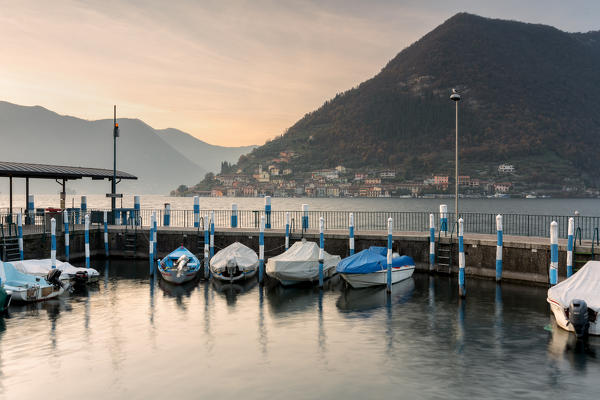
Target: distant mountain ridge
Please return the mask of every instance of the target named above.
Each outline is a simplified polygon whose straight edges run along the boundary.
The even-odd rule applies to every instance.
[[[297,171],[307,171],[339,165],[355,168],[395,168],[399,176],[407,179],[452,172],[454,145],[454,105],[449,99],[451,88],[458,88],[463,96],[459,106],[459,142],[462,173],[483,177],[503,162],[515,164],[523,179],[538,182],[600,185],[600,177],[594,170],[600,142],[600,32],[567,33],[550,26],[486,18],[460,12],[399,53],[374,77],[328,101],[318,109],[307,114],[280,136],[240,158],[238,167],[249,172],[276,159],[281,151],[293,151],[297,156],[287,165]]]
[[[63,116],[39,106],[28,107],[0,101],[0,132],[2,139],[0,150],[0,159],[6,161],[43,163],[104,168],[112,169],[113,156],[112,119],[90,121],[68,116]],[[143,193],[162,193],[167,194],[175,183],[193,184],[199,182],[207,171],[218,171],[221,161],[234,161],[249,147],[237,148],[229,148],[210,145],[178,130],[178,136],[186,136],[188,151],[181,152],[181,140],[164,134],[164,130],[156,130],[138,119],[118,118],[121,134],[117,143],[117,168],[138,176],[139,181],[123,181],[119,186],[119,191]],[[88,193],[101,193],[106,192],[108,185],[84,180],[83,185]],[[55,191],[57,185],[37,180],[34,187]],[[82,182],[68,182],[68,187],[81,188]]]

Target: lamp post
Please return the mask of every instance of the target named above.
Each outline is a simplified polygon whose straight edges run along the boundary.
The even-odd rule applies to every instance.
[[[113,175],[111,191],[111,209],[112,213],[111,220],[111,224],[115,224],[115,219],[116,197],[117,197],[116,190],[116,154],[117,146],[116,148],[117,137],[119,137],[119,128],[118,124],[116,120],[116,104],[114,107],[114,115],[113,138]]]
[[[456,115],[455,120],[455,181],[455,221],[457,222],[459,217],[458,208],[458,193],[459,189],[458,174],[458,104],[461,98],[456,89],[452,89],[452,93],[450,99],[455,102]]]

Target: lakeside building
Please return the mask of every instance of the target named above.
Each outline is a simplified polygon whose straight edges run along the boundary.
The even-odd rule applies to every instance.
[[[511,173],[515,172],[515,168],[514,165],[505,163],[498,166],[498,172],[503,173]]]

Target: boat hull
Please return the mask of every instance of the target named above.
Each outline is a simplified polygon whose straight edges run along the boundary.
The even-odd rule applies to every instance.
[[[226,276],[221,273],[219,273],[213,272],[213,277],[216,279],[226,282],[234,282],[249,279],[255,276],[257,271],[255,268],[254,270],[246,271],[238,275],[232,276]]]
[[[384,270],[365,274],[348,274],[342,273],[340,276],[354,288],[359,288],[382,285],[387,285],[387,270]],[[402,281],[409,278],[413,275],[415,267],[411,266],[409,267],[392,268],[392,284]]]
[[[11,295],[11,301],[18,302],[35,302],[48,300],[59,296],[64,293],[64,288],[62,287],[58,289],[54,288],[41,287],[35,288],[27,288],[21,287],[5,286],[7,293]]]
[[[162,278],[168,282],[176,284],[181,284],[192,280],[197,276],[198,270],[190,272],[183,273],[179,276],[177,276],[177,270],[169,271],[160,270]]]
[[[554,315],[557,325],[561,328],[567,331],[571,332],[575,332],[574,328],[569,322],[566,314],[562,306],[557,302],[549,298],[547,300],[550,305],[550,308]],[[589,327],[588,333],[591,335],[600,336],[600,324],[598,324],[599,320],[595,322],[590,322]]]

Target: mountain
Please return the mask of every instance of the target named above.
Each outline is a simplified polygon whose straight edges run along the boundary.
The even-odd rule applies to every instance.
[[[39,106],[29,107],[17,105],[6,102],[0,102],[0,132],[3,144],[0,148],[0,159],[6,161],[43,163],[64,165],[106,168],[112,169],[113,161],[112,119],[90,121],[58,114]],[[234,160],[241,154],[239,148],[231,148],[231,154],[224,148],[215,156],[213,147],[178,130],[178,136],[185,136],[190,149],[195,149],[195,152],[183,154],[179,150],[182,140],[154,129],[138,119],[119,118],[120,136],[117,140],[117,168],[138,176],[138,181],[124,181],[119,184],[119,191],[129,193],[167,193],[177,183],[193,184],[199,182],[207,171],[217,170],[218,163],[214,159],[222,156],[224,160]],[[106,180],[103,185],[86,179],[81,182],[69,182],[67,187],[90,193],[104,193],[110,188]],[[59,187],[55,184],[36,180],[31,182],[37,190],[56,192]]]
[[[594,170],[600,144],[600,32],[568,33],[549,26],[486,18],[462,12],[454,16],[397,55],[374,77],[326,102],[317,110],[307,114],[280,136],[240,158],[238,167],[250,172],[277,159],[282,151],[296,153],[287,165],[298,172],[342,165],[353,168],[395,168],[400,179],[411,179],[439,173],[452,173],[454,164],[455,105],[449,98],[452,88],[458,88],[462,97],[459,107],[459,143],[461,173],[484,177],[495,172],[498,164],[506,162],[514,164],[522,181],[543,183],[599,185],[600,177]]]
[[[199,164],[209,171],[218,172],[221,167],[221,162],[226,161],[230,163],[236,162],[241,155],[251,152],[257,145],[237,147],[228,147],[211,145],[177,129],[170,128],[162,130],[156,130],[157,133],[174,148],[189,159]]]

